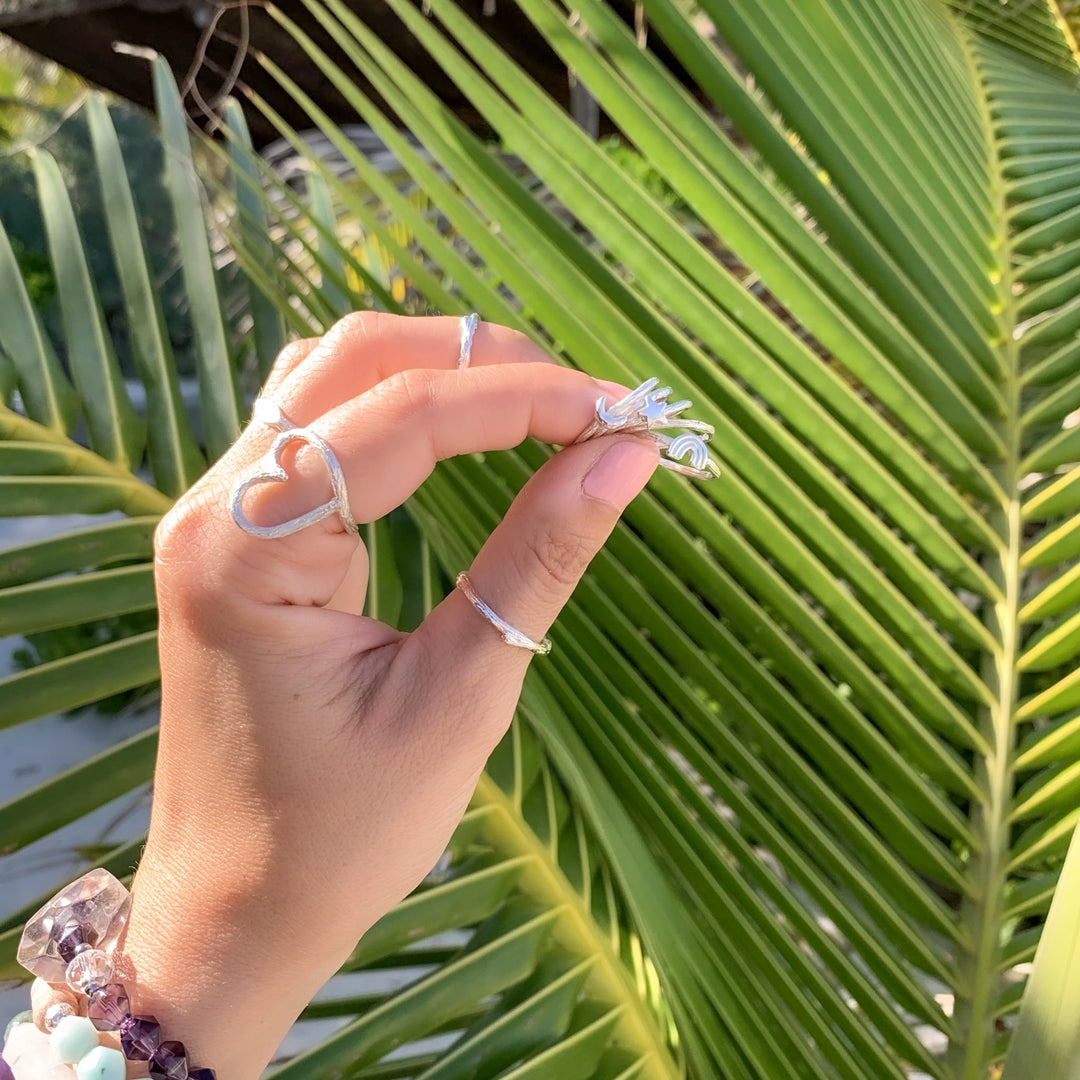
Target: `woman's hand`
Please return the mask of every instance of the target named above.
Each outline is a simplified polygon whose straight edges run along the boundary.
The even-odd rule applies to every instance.
[[[457,589],[410,635],[362,617],[368,567],[363,544],[334,516],[289,537],[262,541],[243,532],[231,519],[228,496],[237,479],[268,451],[276,432],[254,421],[233,448],[165,517],[155,538],[163,696],[161,731],[149,840],[134,882],[132,915],[124,952],[136,970],[132,1011],[157,1015],[166,1037],[185,1041],[193,1064],[213,1066],[222,1080],[257,1077],[296,1016],[374,922],[417,885],[438,859],[466,808],[487,758],[510,723],[532,653],[508,645]],[[550,363],[527,339],[502,327],[480,325],[467,369],[457,370],[458,319],[359,314],[346,318],[319,342],[296,343],[281,355],[265,391],[295,424],[312,427],[332,447],[344,470],[354,518],[370,523],[406,501],[443,457],[515,446],[529,435],[566,447],[531,479],[468,570],[476,590],[504,619],[537,641],[542,638],[627,503],[644,486],[659,458],[652,442],[631,436],[570,445],[592,419],[597,396],[626,391]],[[283,454],[291,479],[250,489],[243,505],[249,520],[269,526],[324,503],[330,491],[325,465],[316,452],[293,443]]]

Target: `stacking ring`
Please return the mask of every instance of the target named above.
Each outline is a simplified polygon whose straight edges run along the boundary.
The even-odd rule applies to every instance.
[[[707,442],[716,429],[706,422],[686,418],[681,415],[692,403],[688,400],[670,402],[671,387],[658,387],[659,380],[653,376],[621,399],[609,405],[606,397],[602,396],[596,401],[594,418],[574,442],[580,443],[596,437],[617,432],[650,435],[664,453],[659,464],[672,471],[699,479],[708,480],[720,476],[719,467],[709,454]],[[670,429],[681,429],[682,433],[673,437],[662,433]]]
[[[460,351],[457,365],[459,369],[467,367],[470,361],[471,351],[474,336],[479,323],[479,314],[471,313],[460,319]]]
[[[455,586],[460,589],[480,614],[484,616],[499,632],[504,642],[513,646],[527,649],[538,655],[547,655],[552,650],[552,641],[546,637],[539,643],[513,627],[499,616],[479,597],[466,573],[462,571],[456,579]]]
[[[279,431],[270,449],[233,487],[230,494],[230,506],[234,521],[244,532],[261,539],[273,539],[289,536],[337,513],[347,530],[356,529],[356,522],[352,516],[344,472],[334,451],[320,435],[309,428],[296,426],[273,399],[261,396],[255,402],[253,418]],[[327,468],[333,496],[326,502],[302,515],[274,526],[260,526],[249,521],[243,510],[243,499],[248,490],[260,484],[288,482],[290,476],[281,463],[281,455],[287,445],[293,442],[302,442],[312,447],[323,460]]]

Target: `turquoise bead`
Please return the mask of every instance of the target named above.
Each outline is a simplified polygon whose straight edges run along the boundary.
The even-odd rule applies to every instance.
[[[126,1080],[126,1062],[124,1056],[119,1050],[102,1046],[98,1046],[79,1060],[75,1070],[78,1080]]]
[[[54,1056],[61,1062],[73,1065],[99,1045],[99,1032],[87,1017],[72,1015],[64,1018],[49,1036],[50,1046]]]

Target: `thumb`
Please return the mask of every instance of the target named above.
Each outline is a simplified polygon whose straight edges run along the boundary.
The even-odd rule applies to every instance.
[[[538,643],[543,638],[627,505],[643,489],[659,461],[658,449],[650,439],[633,436],[611,436],[562,449],[529,480],[475,559],[467,574],[478,596],[506,622]],[[506,643],[495,628],[458,588],[430,613],[409,644],[427,651],[426,668],[434,673],[433,685],[441,694],[482,684],[486,695],[505,693],[510,709],[499,709],[504,727],[516,702],[521,682],[533,652]],[[501,734],[501,730],[493,732],[492,745]]]

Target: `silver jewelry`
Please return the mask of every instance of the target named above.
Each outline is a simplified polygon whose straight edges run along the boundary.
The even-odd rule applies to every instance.
[[[63,1002],[55,1002],[46,1009],[43,1019],[46,1030],[51,1033],[60,1023],[65,1018],[74,1014],[74,1010],[70,1004]]]
[[[720,474],[720,469],[714,460],[710,457],[705,437],[687,432],[673,438],[660,434],[653,436],[667,457],[661,459],[660,465],[672,471],[688,476],[705,480],[717,478]],[[684,464],[680,459],[689,457],[689,464]]]
[[[701,479],[711,479],[720,475],[719,467],[709,456],[707,441],[715,432],[715,427],[705,422],[684,418],[680,415],[692,405],[688,399],[669,403],[670,387],[657,388],[660,379],[652,377],[619,400],[608,406],[606,397],[601,397],[596,401],[595,418],[575,441],[579,443],[600,436],[616,432],[650,434],[666,455],[659,463],[671,471]],[[666,429],[682,428],[684,433],[673,438],[659,433]],[[683,464],[680,459],[688,455],[690,464]]]
[[[252,417],[253,421],[265,423],[281,431],[293,430],[298,426],[286,417],[278,403],[271,398],[260,396],[254,401]]]
[[[270,449],[232,488],[230,502],[233,519],[242,530],[257,538],[271,539],[289,536],[334,514],[340,516],[347,529],[354,529],[357,525],[351,513],[344,473],[336,455],[327,442],[313,430],[293,424],[273,399],[261,397],[254,403],[253,418],[275,428],[279,432]],[[303,442],[314,448],[327,466],[333,493],[331,499],[305,514],[273,526],[258,526],[249,521],[243,511],[243,499],[248,490],[260,484],[286,482],[290,477],[281,463],[281,453],[290,442]]]
[[[459,369],[467,367],[470,361],[471,351],[474,336],[479,323],[479,314],[471,313],[460,319],[460,351],[457,365]]]
[[[513,646],[528,649],[537,655],[547,655],[552,650],[552,641],[546,637],[539,643],[513,627],[499,616],[479,597],[466,573],[462,572],[458,575],[455,584],[464,594],[472,604],[499,632],[504,642]]]

